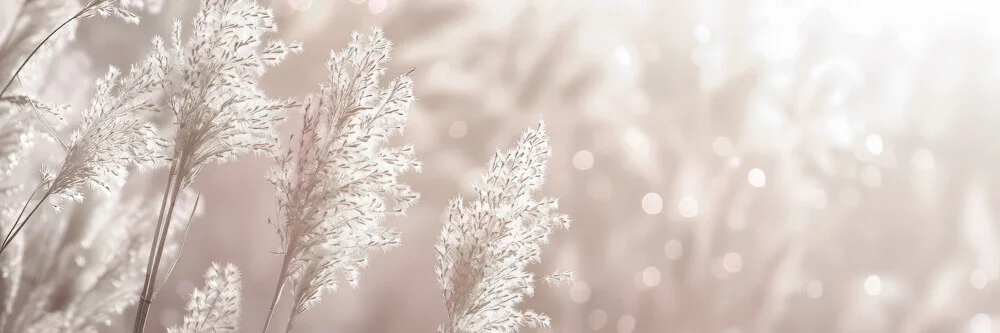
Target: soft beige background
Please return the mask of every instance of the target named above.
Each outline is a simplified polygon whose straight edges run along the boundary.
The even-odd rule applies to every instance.
[[[390,76],[415,68],[417,104],[402,141],[415,143],[425,172],[404,177],[424,196],[407,216],[389,221],[403,232],[403,247],[373,255],[357,289],[346,288],[329,296],[301,322],[300,332],[433,332],[446,315],[433,273],[433,246],[445,201],[457,194],[469,195],[469,185],[497,146],[509,146],[519,131],[545,116],[554,148],[544,194],[561,198],[562,208],[576,220],[571,230],[556,234],[536,272],[545,273],[557,268],[577,271],[579,283],[572,287],[543,288],[526,304],[551,315],[556,332],[991,332],[1000,309],[995,279],[1000,276],[1000,244],[997,240],[998,138],[1000,6],[989,0],[934,1],[512,0],[274,0],[283,38],[305,41],[306,51],[264,77],[269,94],[302,97],[323,80],[328,50],[343,48],[351,32],[381,25],[396,44]],[[243,269],[245,279],[244,332],[259,331],[279,265],[276,234],[266,222],[274,208],[273,190],[263,178],[269,159],[248,158],[234,164],[208,168],[194,186],[203,193],[205,209],[152,317],[151,328],[179,323],[183,302],[211,261],[231,261]],[[147,18],[140,30],[100,23],[84,23],[79,34],[83,51],[93,55],[92,68],[134,62],[152,31],[165,31],[172,15],[189,18],[196,0],[171,1],[160,15]]]

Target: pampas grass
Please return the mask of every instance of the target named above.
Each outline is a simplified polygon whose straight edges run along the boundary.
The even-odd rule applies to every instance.
[[[266,71],[301,49],[301,45],[268,38],[277,29],[270,9],[252,0],[203,0],[187,34],[178,20],[168,41],[154,36],[149,55],[125,71],[112,67],[96,82],[94,96],[66,135],[63,120],[75,109],[35,97],[38,82],[31,75],[45,65],[41,45],[61,46],[72,39],[62,37],[62,30],[74,30],[77,19],[100,15],[137,23],[139,19],[128,8],[158,10],[159,1],[94,0],[79,6],[57,6],[55,1],[28,2],[0,40],[0,78],[9,80],[0,97],[0,230],[7,230],[0,253],[0,332],[99,332],[132,306],[137,305],[132,331],[143,332],[155,298],[173,269],[199,207],[200,196],[189,188],[206,164],[231,162],[249,154],[272,155],[277,163],[266,177],[276,188],[279,206],[274,223],[281,243],[282,263],[265,323],[265,333],[287,284],[292,307],[283,327],[291,333],[302,314],[319,303],[324,294],[345,283],[355,286],[371,252],[400,245],[400,234],[384,224],[387,217],[404,215],[420,196],[398,178],[408,171],[421,171],[413,145],[392,145],[389,140],[403,131],[414,96],[409,73],[382,84],[392,44],[377,27],[368,35],[355,33],[345,49],[329,54],[329,79],[303,103],[269,98],[256,83]],[[516,331],[522,326],[548,326],[546,316],[514,308],[524,296],[532,294],[534,280],[524,267],[539,260],[539,246],[554,228],[568,224],[567,217],[555,213],[555,199],[534,200],[530,194],[540,187],[549,150],[543,128],[527,131],[515,149],[495,155],[474,208],[463,208],[459,199],[449,209],[450,218],[438,248],[440,277],[451,319],[444,329],[449,332]],[[170,333],[236,332],[240,325],[242,286],[239,270],[233,264],[213,264],[205,274],[205,286],[192,292],[182,324],[168,329]],[[149,169],[169,165],[161,199],[135,196],[122,188],[133,178],[150,178]],[[302,130],[283,144],[277,139],[276,128],[292,110],[301,110]],[[62,153],[46,159],[35,156],[37,137],[44,137]],[[173,125],[159,131],[149,120],[154,112],[173,116]],[[32,189],[22,186],[33,177],[12,181],[32,167],[43,171]],[[541,280],[555,284],[571,279],[570,273],[558,272]],[[48,35],[26,33],[27,27],[49,31]]]
[[[368,252],[399,245],[399,235],[380,224],[386,216],[403,214],[418,198],[418,194],[397,180],[398,175],[410,169],[419,170],[420,164],[413,156],[413,146],[393,147],[388,145],[389,137],[402,131],[412,97],[412,82],[405,76],[395,79],[382,89],[379,82],[389,57],[390,43],[377,28],[369,37],[355,34],[347,48],[331,55],[328,63],[329,81],[323,84],[318,95],[304,110],[302,129],[296,147],[279,156],[270,178],[278,191],[279,209],[284,221],[277,225],[282,244],[283,260],[271,306],[265,321],[265,333],[285,283],[292,282],[293,306],[286,325],[286,331],[291,332],[300,314],[318,304],[324,291],[336,289],[340,279],[356,286],[359,269],[366,264]]]
[[[445,224],[435,248],[437,255],[436,274],[442,288],[448,312],[448,320],[438,330],[443,333],[464,333],[481,332],[500,333],[517,332],[523,327],[550,327],[550,317],[531,310],[521,310],[516,308],[522,300],[534,294],[535,276],[526,270],[527,266],[541,261],[541,247],[555,229],[569,227],[570,219],[556,211],[558,204],[555,198],[534,199],[534,193],[543,185],[547,159],[552,155],[543,122],[537,128],[524,131],[514,148],[498,152],[490,159],[488,171],[474,187],[478,197],[468,204],[459,196],[450,202],[444,214]],[[557,272],[542,279],[552,284],[572,280],[572,273]]]

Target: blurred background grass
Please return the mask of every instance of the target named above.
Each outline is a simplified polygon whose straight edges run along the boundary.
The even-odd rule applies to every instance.
[[[440,215],[449,197],[470,194],[470,185],[497,146],[508,146],[520,131],[544,116],[555,148],[544,194],[559,197],[563,210],[575,219],[572,229],[555,234],[536,273],[561,268],[577,271],[578,283],[571,287],[541,289],[527,304],[552,316],[555,332],[991,332],[1000,312],[996,283],[1000,273],[1000,247],[995,210],[1000,182],[998,135],[1000,3],[988,0],[933,1],[871,0],[273,0],[283,38],[304,41],[306,50],[264,77],[268,94],[303,97],[325,78],[328,51],[344,48],[351,32],[381,25],[395,45],[390,77],[415,69],[417,100],[403,141],[414,143],[425,170],[405,177],[424,197],[408,216],[391,221],[403,234],[403,247],[373,257],[356,290],[342,288],[302,321],[302,332],[431,332],[444,318],[443,302],[434,279],[432,245],[441,226]],[[149,324],[170,326],[180,321],[183,302],[211,261],[233,261],[245,271],[244,332],[259,331],[279,264],[276,235],[266,221],[274,212],[273,188],[262,177],[271,160],[251,157],[238,163],[208,168],[194,187],[202,193],[205,212],[199,221]],[[173,15],[185,19],[193,14],[197,1],[170,1],[159,15],[146,17],[140,30],[94,20],[80,25],[78,52],[90,55],[90,61],[65,63],[97,73],[110,64],[125,66],[139,58],[151,33],[165,33]]]

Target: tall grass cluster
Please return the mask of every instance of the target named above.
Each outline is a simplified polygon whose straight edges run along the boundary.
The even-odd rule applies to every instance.
[[[406,74],[383,83],[392,45],[378,28],[368,34],[355,33],[347,47],[328,56],[328,78],[313,94],[295,99],[270,98],[257,83],[266,71],[302,51],[303,45],[274,38],[277,28],[271,9],[252,0],[204,0],[191,23],[175,21],[170,37],[153,37],[149,54],[128,69],[111,68],[94,84],[94,93],[87,107],[69,106],[65,100],[39,96],[55,54],[70,42],[77,25],[96,16],[140,24],[136,10],[155,14],[163,3],[147,0],[93,0],[86,2],[54,0],[25,0],[18,3],[13,21],[0,32],[0,82],[6,83],[0,95],[0,231],[4,236],[0,253],[0,332],[101,332],[120,320],[137,333],[146,331],[148,315],[159,310],[157,295],[176,265],[192,223],[199,219],[200,195],[190,187],[206,164],[231,162],[250,154],[274,157],[272,172],[262,176],[272,183],[279,203],[273,219],[261,218],[276,227],[282,258],[268,312],[241,317],[242,287],[239,268],[232,264],[213,264],[204,275],[204,285],[191,294],[182,323],[167,332],[237,332],[243,320],[263,320],[265,332],[279,326],[292,333],[303,314],[344,283],[356,286],[371,252],[396,247],[404,237],[385,223],[388,217],[403,217],[420,196],[398,177],[422,167],[413,145],[390,145],[390,138],[403,132],[414,96],[413,83]],[[543,126],[526,130],[513,148],[496,152],[476,189],[478,197],[467,203],[458,197],[444,210],[444,226],[438,243],[436,271],[448,317],[440,332],[517,332],[523,327],[548,327],[548,316],[518,308],[523,299],[532,295],[537,280],[548,284],[572,280],[568,271],[537,278],[526,267],[540,261],[541,246],[552,231],[569,225],[569,218],[556,212],[556,198],[533,198],[544,182],[545,164],[551,153]],[[283,141],[275,130],[287,117],[300,117],[303,123],[297,134]],[[123,188],[133,181],[152,195],[125,196]],[[281,301],[291,303],[291,313],[276,313]],[[164,126],[152,120],[165,116],[172,120]]]

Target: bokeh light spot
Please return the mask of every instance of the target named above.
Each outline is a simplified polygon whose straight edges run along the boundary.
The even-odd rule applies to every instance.
[[[817,299],[821,297],[823,293],[823,285],[821,281],[815,280],[810,280],[806,285],[806,293],[810,298]]]
[[[748,180],[751,186],[759,188],[764,186],[766,183],[766,176],[763,170],[758,168],[754,168],[749,171],[748,176]]]
[[[970,284],[976,289],[980,289],[980,290],[985,288],[988,282],[988,277],[986,272],[982,269],[975,269],[970,275]]]
[[[727,272],[732,273],[736,273],[742,270],[742,264],[743,266],[742,258],[740,254],[735,252],[730,252],[725,255],[723,259],[723,267]]]
[[[694,198],[689,196],[685,196],[679,201],[678,206],[678,211],[681,216],[687,218],[692,218],[698,215],[699,209],[699,205],[698,200]]]
[[[304,11],[310,9],[313,3],[313,0],[288,0],[288,2],[291,8],[298,11]]]
[[[617,46],[614,51],[614,58],[616,62],[625,67],[631,67],[633,59],[631,54],[626,47],[622,46]]]
[[[388,5],[388,0],[368,0],[368,7],[369,11],[373,14],[377,14],[381,13],[385,11]]]
[[[618,333],[630,333],[635,329],[636,321],[634,317],[630,315],[623,315],[618,319],[617,324],[617,329]]]
[[[664,252],[668,259],[673,260],[678,260],[683,254],[683,243],[676,239],[672,239],[667,241],[664,247]]]
[[[643,270],[642,275],[642,279],[644,284],[649,287],[654,287],[660,284],[661,277],[661,273],[656,267],[650,266]]]
[[[695,28],[693,32],[693,37],[694,35],[695,40],[702,44],[708,44],[711,39],[711,31],[707,26],[703,24],[698,24]]]
[[[970,333],[992,333],[992,321],[989,315],[982,313],[978,313],[972,317],[972,318],[969,322]]]
[[[883,143],[881,136],[876,134],[872,134],[867,137],[865,141],[865,145],[869,152],[875,155],[880,155],[883,151],[884,148]]]
[[[448,133],[451,138],[457,139],[465,137],[467,135],[468,127],[466,122],[461,120],[453,122],[448,129]]]
[[[588,315],[587,322],[589,327],[593,330],[601,330],[606,325],[607,321],[607,314],[603,310],[599,309],[595,309]]]
[[[653,215],[657,214],[661,212],[663,207],[663,203],[662,199],[660,195],[656,193],[647,193],[642,199],[641,203],[643,211],[648,214]]]
[[[733,155],[733,147],[732,143],[728,137],[721,136],[714,139],[712,146],[714,152],[718,155],[724,157],[728,157]]]
[[[580,150],[575,153],[573,157],[572,162],[574,167],[580,170],[588,170],[592,168],[594,163],[594,156],[590,151],[586,150]]]
[[[876,275],[869,275],[864,282],[864,289],[867,294],[871,296],[876,296],[880,294],[882,290],[882,283],[880,277]]]
[[[586,282],[581,281],[577,281],[572,284],[569,291],[571,300],[577,303],[583,303],[587,302],[590,298],[591,294],[591,290],[589,286]]]

